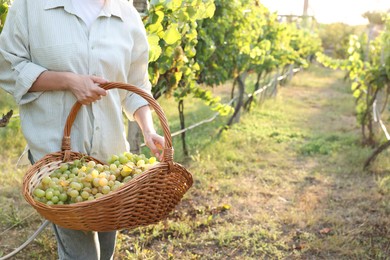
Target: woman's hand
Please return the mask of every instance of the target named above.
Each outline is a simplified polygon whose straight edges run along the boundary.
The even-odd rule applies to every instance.
[[[102,84],[108,81],[104,79],[96,76],[82,75],[73,74],[70,81],[68,83],[69,88],[76,97],[78,101],[82,104],[87,105],[93,102],[101,99],[101,96],[106,96],[107,92],[105,89],[101,88],[98,84]]]
[[[160,161],[163,159],[163,153],[162,153],[164,146],[164,142],[165,142],[163,137],[154,132],[144,132],[143,134],[145,143],[151,151],[154,156]]]
[[[163,158],[163,153],[162,153],[164,146],[165,141],[163,137],[157,134],[154,128],[153,123],[151,111],[148,105],[139,108],[134,112],[134,117],[141,129],[143,134],[145,143],[151,151],[156,158],[161,161]]]
[[[98,76],[88,75],[81,75],[69,72],[43,71],[33,84],[28,92],[43,91],[70,90],[75,96],[80,103],[86,105],[101,99],[101,96],[106,96],[107,92],[105,89],[101,88],[98,84],[102,84],[108,81]]]

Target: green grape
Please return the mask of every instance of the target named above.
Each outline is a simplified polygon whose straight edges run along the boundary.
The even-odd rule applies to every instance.
[[[45,196],[47,200],[51,200],[51,199],[54,195],[53,196],[53,191],[46,191],[46,192]]]
[[[119,162],[122,164],[124,164],[128,162],[130,160],[124,155],[120,155],[119,158]]]
[[[129,181],[133,178],[132,176],[128,176],[123,179],[123,183],[127,183]]]
[[[58,185],[57,184],[56,190],[60,191],[58,192],[63,192],[64,190],[64,188],[62,186]]]
[[[103,165],[99,163],[100,164],[96,164],[96,170],[100,172],[103,172],[104,170],[104,166]]]
[[[90,173],[86,175],[84,179],[86,182],[91,182],[92,181],[94,177],[92,177],[92,173],[91,175]]]
[[[59,200],[63,202],[67,201],[68,197],[69,196],[65,193],[61,193],[59,196]]]
[[[70,170],[68,174],[72,173],[76,175],[77,174],[80,172],[83,172],[81,171],[77,168],[73,168],[71,171]]]
[[[69,194],[72,198],[74,198],[78,196],[79,196],[79,192],[76,190],[71,190]]]
[[[84,201],[84,200],[81,196],[77,196],[75,199],[76,204],[78,202],[80,202]]]
[[[69,165],[66,163],[62,163],[64,164],[61,164],[60,168],[59,168],[61,172],[64,172],[69,169]]]
[[[97,176],[100,178],[107,178],[108,175],[104,172],[102,172]]]
[[[83,188],[83,185],[81,183],[73,181],[73,182],[70,183],[70,186],[71,188],[76,190],[79,191]]]
[[[140,167],[145,165],[145,161],[142,159],[138,161],[137,162],[137,166]]]
[[[45,196],[45,191],[41,189],[36,188],[33,193],[36,197],[41,198]]]
[[[114,184],[111,188],[112,191],[115,191],[120,188],[120,185]]]
[[[112,171],[116,171],[118,167],[117,166],[117,165],[113,163],[111,164],[110,165],[110,170]]]
[[[109,158],[109,162],[110,164],[118,160],[119,160],[119,156],[117,155],[112,155],[110,159]]]
[[[59,185],[63,187],[67,187],[69,185],[69,181],[65,180],[60,180],[59,183]]]
[[[108,185],[102,187],[102,193],[104,194],[108,194],[111,190],[110,186],[106,186]]]
[[[98,185],[102,187],[107,185],[108,184],[108,180],[107,179],[103,177],[104,178],[99,178]]]
[[[73,164],[77,167],[81,165],[81,160],[76,159],[78,160],[73,161]]]
[[[57,204],[59,201],[59,197],[57,196],[53,196],[51,199],[51,201],[55,204]]]
[[[90,168],[94,168],[96,166],[96,162],[94,161],[90,161],[87,163],[87,167]]]
[[[99,187],[99,181],[100,179],[96,177],[96,178],[93,179],[93,183],[92,181],[94,187]]]
[[[42,184],[47,185],[52,181],[51,177],[47,176],[43,178],[41,182]]]
[[[97,178],[99,176],[99,172],[98,171],[94,169],[95,170],[92,170],[90,174],[91,174],[92,178]]]
[[[148,161],[149,164],[153,164],[157,161],[156,157],[150,157]]]
[[[82,191],[80,195],[81,195],[81,197],[85,200],[87,200],[90,195],[87,191]]]
[[[85,189],[85,187],[90,188],[92,188],[92,183],[91,182],[83,181],[82,183],[84,187]]]
[[[92,191],[91,187],[85,187],[84,186],[83,191],[85,191],[89,193],[93,192]]]

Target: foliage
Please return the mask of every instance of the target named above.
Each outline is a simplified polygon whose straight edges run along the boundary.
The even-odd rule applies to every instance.
[[[362,125],[363,135],[363,142],[371,145],[375,145],[373,123],[374,119],[373,108],[377,101],[379,93],[384,92],[385,103],[381,104],[383,109],[386,104],[390,86],[390,44],[389,40],[390,36],[390,19],[388,19],[387,26],[380,36],[372,40],[364,35],[360,37],[353,35],[349,38],[348,59],[340,60],[336,60],[319,53],[317,60],[326,66],[336,69],[341,69],[348,72],[348,76],[351,82],[351,87],[352,93],[356,100],[356,111],[358,122]]]
[[[360,26],[353,26],[342,23],[333,23],[331,24],[320,24],[318,29],[319,33],[319,37],[321,38],[322,43],[322,47],[326,54],[333,58],[338,59],[345,59],[349,56],[347,52],[349,43],[349,36],[352,34],[360,35],[367,29]]]
[[[0,3],[0,32],[2,31],[5,21],[6,17],[8,13],[8,9],[9,1],[5,0],[1,0]]]
[[[234,1],[218,0],[193,1],[185,0],[166,1],[158,0],[150,2],[152,6],[144,19],[151,47],[149,73],[153,86],[153,95],[158,98],[162,95],[173,95],[180,101],[190,94],[203,100],[215,110],[225,114],[232,110],[221,104],[219,99],[212,97],[211,92],[199,85],[200,83],[211,88],[231,80],[235,81],[242,75],[249,72],[261,73],[265,71],[270,71],[288,64],[305,65],[307,56],[313,55],[319,48],[319,40],[316,35],[308,31],[302,31],[296,27],[278,22],[276,14],[272,14],[257,0]]]
[[[370,24],[380,25],[385,24],[386,20],[386,13],[375,11],[367,11],[369,12],[365,12],[362,16],[368,20]]]

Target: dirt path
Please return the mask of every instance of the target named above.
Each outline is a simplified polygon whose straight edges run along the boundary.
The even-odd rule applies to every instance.
[[[355,119],[353,99],[348,89],[349,85],[343,81],[343,73],[319,68],[315,68],[296,75],[288,85],[281,87],[276,98],[265,101],[260,110],[244,117],[240,125],[233,128],[226,136],[226,141],[235,138],[236,156],[231,160],[236,163],[222,169],[228,177],[220,178],[213,184],[209,184],[209,189],[217,189],[215,196],[204,197],[200,191],[193,194],[211,203],[218,201],[233,206],[223,222],[219,223],[217,229],[222,233],[231,226],[235,229],[241,229],[241,241],[251,241],[253,250],[252,254],[253,258],[314,259],[390,259],[390,226],[388,197],[379,192],[377,181],[380,167],[374,172],[362,172],[362,166],[370,151],[360,146],[360,131]],[[240,259],[240,255],[251,255],[242,244],[231,242],[230,247],[237,246],[234,250],[229,251],[224,255],[232,259]],[[239,156],[246,158],[240,162]],[[257,236],[255,243],[251,239]]]
[[[273,130],[268,139],[264,139],[264,146],[270,149],[271,153],[263,155],[267,167],[257,172],[262,184],[261,188],[254,187],[260,183],[250,179],[246,181],[254,202],[262,206],[252,211],[264,220],[269,231],[276,226],[286,251],[291,250],[290,256],[300,258],[349,259],[390,259],[390,231],[389,206],[384,196],[379,193],[377,179],[374,173],[362,172],[361,168],[368,151],[359,146],[360,131],[355,118],[353,101],[348,89],[349,85],[342,80],[343,74],[316,68],[300,74],[291,82],[280,90],[276,99],[264,105],[264,113],[275,113],[274,120],[263,121]]]

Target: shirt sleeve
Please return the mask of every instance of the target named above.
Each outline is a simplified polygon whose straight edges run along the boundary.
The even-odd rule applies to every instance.
[[[24,3],[21,1],[15,0],[9,10],[3,30],[0,35],[0,87],[13,96],[17,104],[21,105],[32,101],[39,97],[42,92],[28,92],[28,91],[41,73],[47,69],[31,62],[31,57],[29,50],[27,18],[23,14],[26,8]]]
[[[134,38],[134,46],[132,52],[132,61],[128,75],[128,84],[138,87],[142,89],[147,93],[151,94],[151,84],[149,80],[148,70],[149,50],[149,45],[147,40],[146,31],[140,17],[138,17],[137,21],[139,25],[140,30],[135,33]],[[133,93],[128,93],[126,97],[123,102],[124,111],[129,120],[134,120],[133,116],[137,109],[143,106],[148,105],[148,102],[140,96]],[[134,9],[135,13],[137,11]]]

